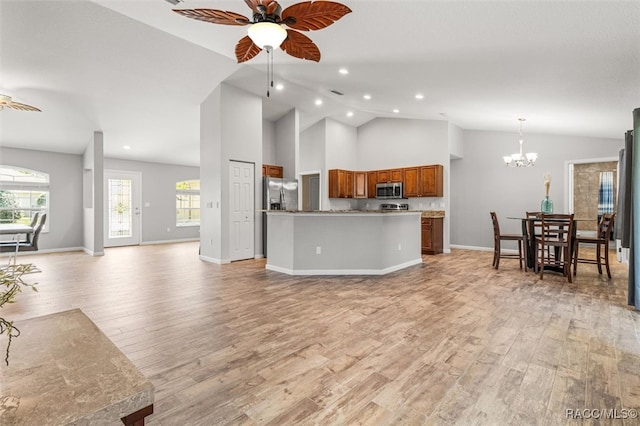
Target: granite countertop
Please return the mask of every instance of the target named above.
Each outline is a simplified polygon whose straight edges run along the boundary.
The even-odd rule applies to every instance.
[[[72,310],[16,322],[21,334],[12,341],[8,368],[2,359],[0,369],[2,384],[0,391],[0,424],[23,425],[40,425],[92,424],[109,425],[122,424],[121,418],[151,405],[154,401],[154,387],[132,363],[80,309]],[[0,339],[1,348],[3,352],[7,340]]]

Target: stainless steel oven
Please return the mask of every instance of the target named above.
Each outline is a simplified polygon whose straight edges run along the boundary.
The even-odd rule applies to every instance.
[[[376,184],[376,199],[398,199],[403,198],[403,184],[400,182],[395,182],[393,183],[380,183]]]

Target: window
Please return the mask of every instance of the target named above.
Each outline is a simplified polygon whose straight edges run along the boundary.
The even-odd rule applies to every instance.
[[[176,226],[199,226],[200,222],[200,180],[190,180],[188,181],[177,182],[176,187]]]
[[[29,225],[34,214],[38,211],[40,214],[48,213],[50,201],[49,200],[49,175],[42,172],[4,165],[0,165],[0,223],[16,223]]]

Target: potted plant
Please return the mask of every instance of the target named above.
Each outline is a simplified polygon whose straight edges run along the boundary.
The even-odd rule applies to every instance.
[[[30,288],[34,291],[37,291],[36,284],[30,284],[23,281],[22,276],[26,273],[32,272],[32,264],[21,264],[19,265],[10,265],[0,269],[0,310],[6,303],[14,303],[16,295],[22,291],[23,286]],[[20,335],[19,329],[14,326],[12,322],[0,316],[0,335],[7,334],[8,338],[8,342],[5,354],[5,363],[9,366],[9,353],[12,340]]]

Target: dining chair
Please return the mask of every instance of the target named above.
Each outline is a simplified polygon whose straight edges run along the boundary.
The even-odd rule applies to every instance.
[[[593,264],[597,265],[599,274],[602,275],[602,264],[604,263],[607,273],[608,278],[611,279],[611,275],[609,263],[609,243],[616,215],[615,213],[609,214],[603,214],[598,225],[597,235],[594,237],[589,237],[583,236],[575,238],[574,247],[573,274],[576,275],[578,263]],[[579,249],[580,243],[586,244],[595,245],[596,253],[595,259],[591,258],[579,258]]]
[[[493,267],[498,270],[499,266],[500,258],[519,259],[520,269],[522,269],[524,264],[524,270],[527,271],[527,266],[524,257],[524,250],[525,236],[521,234],[501,234],[497,217],[496,212],[490,212],[493,225],[494,237],[494,246]],[[518,254],[512,253],[506,253],[501,250],[501,241],[513,241],[517,242],[518,248]]]
[[[572,255],[571,257],[572,243],[572,231],[574,224],[574,214],[542,214],[540,224],[540,236],[535,238],[537,255],[538,256],[537,267],[540,274],[540,279],[543,279],[545,268],[548,270],[557,270],[567,277],[569,282],[572,282],[571,271]]]

